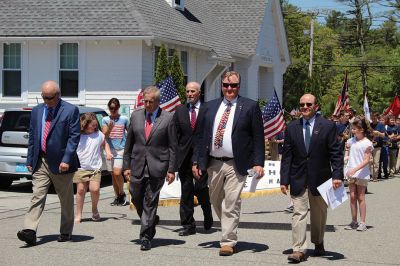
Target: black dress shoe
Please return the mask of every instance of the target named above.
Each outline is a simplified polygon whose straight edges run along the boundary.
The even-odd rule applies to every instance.
[[[324,248],[324,244],[322,243],[320,244],[316,244],[315,247],[313,254],[313,255],[317,257],[324,256],[325,256],[326,252]]]
[[[151,248],[151,241],[147,239],[142,239],[141,242],[140,250],[145,251],[150,250]]]
[[[57,240],[59,242],[65,242],[70,241],[72,240],[72,236],[69,234],[60,234]]]
[[[204,229],[206,230],[210,230],[212,228],[213,222],[213,217],[211,216],[209,217],[205,217],[204,220]]]
[[[17,236],[19,240],[26,242],[27,245],[32,246],[36,245],[36,233],[34,230],[28,229],[24,229],[19,231],[18,230]]]
[[[196,234],[196,229],[192,227],[193,228],[185,228],[181,231],[179,232],[179,236],[187,236]]]

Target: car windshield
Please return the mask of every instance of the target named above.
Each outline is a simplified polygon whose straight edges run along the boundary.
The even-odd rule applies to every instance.
[[[29,131],[30,117],[31,112],[29,111],[7,111],[9,112],[5,112],[2,120],[1,129],[3,131]]]

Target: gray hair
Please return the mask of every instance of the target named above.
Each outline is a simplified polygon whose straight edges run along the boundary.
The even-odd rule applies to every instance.
[[[144,95],[151,93],[154,93],[155,97],[155,100],[159,102],[160,102],[160,91],[157,87],[153,86],[149,86],[145,88],[143,92],[143,96]]]

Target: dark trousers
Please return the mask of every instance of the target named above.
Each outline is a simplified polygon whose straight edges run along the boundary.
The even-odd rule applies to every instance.
[[[378,174],[378,178],[381,178],[381,173],[383,167],[384,176],[385,178],[388,177],[388,147],[384,146],[381,149],[381,156],[379,166]]]
[[[181,225],[185,228],[196,228],[195,220],[193,216],[194,212],[194,196],[196,196],[203,211],[204,218],[210,219],[212,216],[212,212],[209,195],[209,192],[207,184],[207,174],[205,173],[201,180],[194,183],[194,180],[192,171],[190,158],[187,158],[179,171],[179,176],[181,184],[181,190],[180,213]]]
[[[132,196],[132,201],[141,220],[140,239],[144,239],[152,240],[156,232],[155,227],[155,220],[159,199],[159,195],[165,181],[165,178],[157,178],[145,176],[141,177],[137,177],[133,176],[130,182],[130,192]]]

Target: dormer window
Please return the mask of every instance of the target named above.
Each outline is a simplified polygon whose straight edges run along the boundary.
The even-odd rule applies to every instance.
[[[179,10],[184,11],[185,7],[184,6],[184,0],[166,0],[171,6],[172,7]]]

